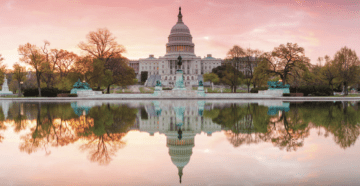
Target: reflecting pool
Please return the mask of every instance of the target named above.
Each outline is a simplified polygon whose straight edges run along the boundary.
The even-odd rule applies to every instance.
[[[360,102],[329,102],[231,101],[159,100],[157,101],[88,101],[66,102],[22,102],[0,101],[0,185],[181,185],[358,185],[360,181],[360,146],[357,140],[360,133]]]

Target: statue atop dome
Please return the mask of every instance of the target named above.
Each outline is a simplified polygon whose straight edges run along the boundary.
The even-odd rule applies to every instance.
[[[183,23],[182,19],[181,8],[180,6],[179,8],[178,21],[177,23]]]

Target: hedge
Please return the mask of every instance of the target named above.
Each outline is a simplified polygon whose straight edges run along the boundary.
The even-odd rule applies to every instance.
[[[308,96],[310,93],[313,96],[329,96],[333,95],[333,92],[330,87],[325,85],[320,85],[322,86],[301,86],[296,88],[294,87],[290,87],[290,93],[302,93],[305,95],[303,96]]]
[[[61,91],[56,88],[42,88],[41,91],[41,96],[44,97],[57,97],[57,94],[62,93],[67,93],[67,91]],[[28,89],[24,89],[24,97],[37,97],[39,95],[38,88],[26,88]]]
[[[258,93],[259,90],[268,90],[268,87],[256,87],[258,88],[253,88],[249,91],[252,93]]]

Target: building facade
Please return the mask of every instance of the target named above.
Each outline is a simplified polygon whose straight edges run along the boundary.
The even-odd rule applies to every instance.
[[[146,83],[147,86],[155,86],[156,80],[161,80],[162,84],[170,87],[174,86],[176,81],[177,59],[179,55],[182,57],[183,62],[181,67],[184,73],[184,82],[185,86],[198,85],[198,81],[202,79],[202,74],[210,72],[214,68],[221,65],[222,59],[218,58],[215,58],[210,54],[203,58],[195,55],[195,45],[192,41],[192,37],[189,29],[184,23],[182,19],[181,8],[179,8],[178,20],[176,24],[172,27],[170,34],[168,37],[168,42],[166,45],[166,54],[157,58],[150,54],[148,58],[140,59],[138,61],[138,68],[137,79],[140,80],[141,72],[148,71],[148,79]],[[137,63],[137,61],[133,61],[133,63]],[[131,64],[134,66],[136,64]]]

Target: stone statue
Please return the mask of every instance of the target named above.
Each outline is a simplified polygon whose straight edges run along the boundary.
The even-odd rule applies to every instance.
[[[291,86],[289,84],[283,85],[281,82],[277,81],[269,81],[266,83],[270,86],[268,87],[275,88],[288,88]]]
[[[179,54],[177,65],[178,64],[179,69],[181,69],[182,62],[182,58]]]
[[[156,81],[156,86],[162,86],[161,81],[159,80]]]
[[[86,82],[81,82],[79,78],[78,80],[73,86],[73,88],[82,89],[91,89],[89,84]]]
[[[75,82],[75,85],[74,83],[73,88],[70,93],[73,94],[77,94],[77,91],[80,90],[91,90],[90,85],[86,82],[81,82],[79,78],[77,82]]]
[[[199,82],[199,86],[203,86],[203,82],[200,80]]]

